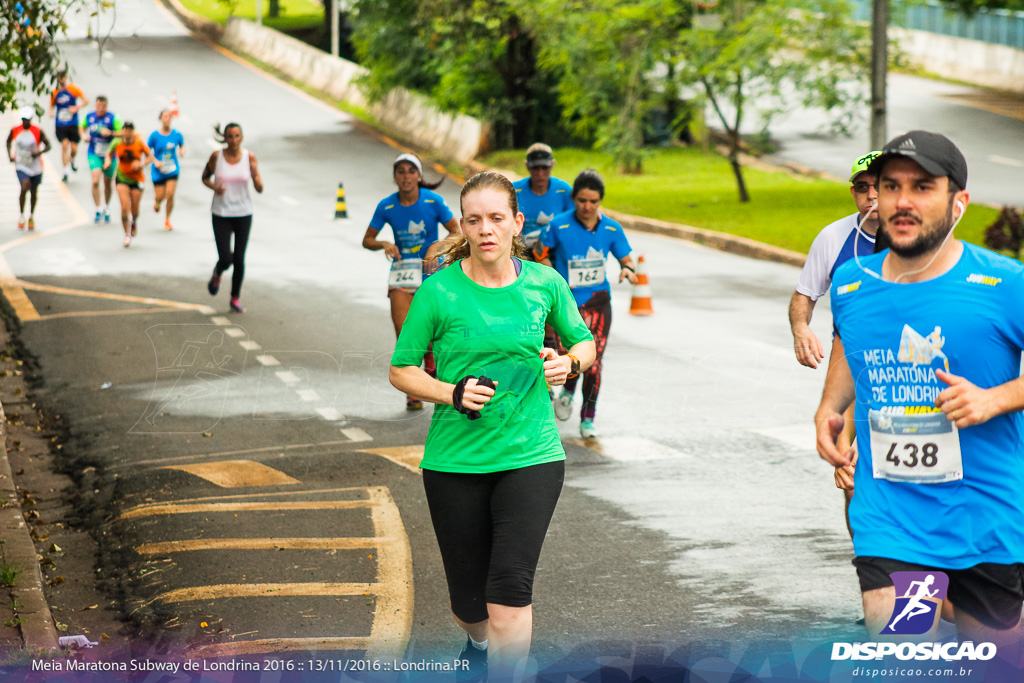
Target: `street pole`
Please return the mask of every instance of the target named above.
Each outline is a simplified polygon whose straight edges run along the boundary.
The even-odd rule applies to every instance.
[[[339,18],[340,12],[338,0],[331,0],[328,4],[331,12],[331,54],[334,56],[339,56],[340,33]]]
[[[262,0],[255,0],[255,8],[256,22],[258,25],[262,25]]]
[[[888,47],[887,31],[889,20],[889,0],[872,0],[872,19],[871,90],[871,112],[870,149],[881,150],[887,139],[886,122],[887,45]]]

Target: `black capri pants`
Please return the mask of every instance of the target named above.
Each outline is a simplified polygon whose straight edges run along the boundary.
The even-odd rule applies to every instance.
[[[423,481],[432,521],[444,564],[453,614],[465,623],[477,623],[488,619],[487,603],[516,607],[531,606],[534,577],[544,539],[563,484],[565,468],[564,460],[485,474],[451,473],[423,469]]]

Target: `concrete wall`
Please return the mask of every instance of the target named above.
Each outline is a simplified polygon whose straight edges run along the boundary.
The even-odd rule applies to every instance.
[[[938,75],[994,88],[1024,93],[1024,52],[1010,47],[922,31],[890,27],[890,38],[898,41],[899,48],[905,53],[913,64]]]
[[[479,151],[486,128],[479,120],[468,116],[441,112],[425,98],[402,89],[394,89],[383,101],[370,105],[355,81],[367,70],[351,62],[332,56],[279,32],[233,16],[228,22],[220,41],[227,49],[248,54],[294,78],[333,97],[367,110],[384,125],[415,145],[434,151],[443,157],[465,163],[473,159]]]

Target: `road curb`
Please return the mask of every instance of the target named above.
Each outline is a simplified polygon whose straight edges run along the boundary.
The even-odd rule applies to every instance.
[[[5,540],[0,549],[4,561],[20,569],[21,573],[14,587],[10,589],[12,597],[18,602],[17,616],[25,620],[19,625],[25,647],[31,652],[58,649],[58,637],[45,595],[44,582],[33,541],[21,512],[21,507],[8,457],[6,444],[7,430],[6,416],[0,403],[0,498],[2,502],[0,509],[0,536]],[[0,329],[0,333],[6,338],[6,331]]]

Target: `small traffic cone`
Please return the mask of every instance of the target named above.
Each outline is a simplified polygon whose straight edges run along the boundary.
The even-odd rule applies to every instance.
[[[170,111],[173,117],[179,116],[180,112],[179,112],[177,96],[176,91],[173,90],[171,100]]]
[[[339,219],[348,218],[347,207],[344,188],[342,183],[339,182],[336,203],[335,219]]]
[[[639,256],[638,260],[636,273],[638,281],[634,288],[634,292],[629,313],[635,315],[650,315],[654,313],[652,306],[651,293],[649,284],[644,265],[645,263],[643,256]]]

